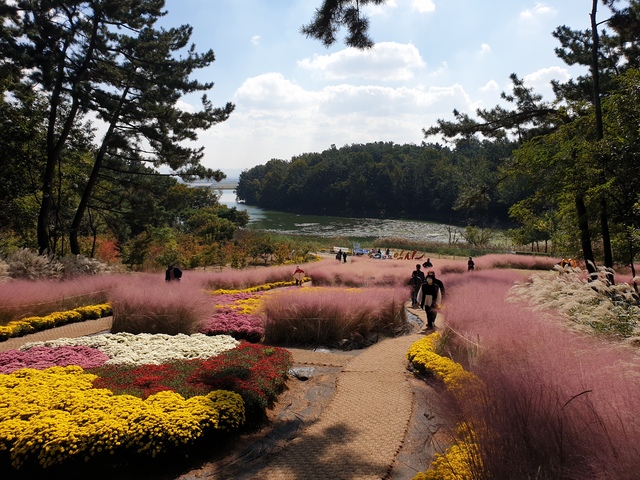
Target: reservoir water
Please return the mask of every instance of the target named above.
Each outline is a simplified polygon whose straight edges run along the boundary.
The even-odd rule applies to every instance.
[[[355,218],[296,214],[284,212],[270,211],[236,202],[235,193],[231,190],[220,190],[221,195],[219,200],[221,204],[247,211],[251,217],[248,228],[285,234],[313,235],[323,237],[347,237],[351,239],[374,239],[382,237],[390,238],[399,237],[417,241],[432,242],[448,242],[450,233],[447,225],[429,222],[378,218]],[[451,228],[452,233],[457,229]],[[458,233],[457,238],[462,239]]]

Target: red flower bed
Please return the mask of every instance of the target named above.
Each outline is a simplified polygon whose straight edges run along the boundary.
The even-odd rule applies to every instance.
[[[243,341],[238,347],[206,360],[201,359],[185,360],[159,365],[126,366],[120,365],[107,365],[89,370],[99,377],[93,382],[94,388],[107,388],[117,394],[129,394],[144,398],[163,390],[174,390],[186,398],[198,395],[204,395],[213,390],[227,390],[240,394],[244,400],[247,418],[259,416],[277,400],[277,395],[284,390],[289,368],[292,363],[291,354],[285,349],[251,344]]]
[[[188,382],[209,391],[220,389],[233,391],[240,394],[244,399],[246,412],[248,417],[263,411],[275,402],[279,393],[283,391],[289,369],[292,363],[291,354],[285,349],[274,347],[266,347],[242,342],[237,348],[228,351],[221,355],[204,360],[201,366],[190,375]]]

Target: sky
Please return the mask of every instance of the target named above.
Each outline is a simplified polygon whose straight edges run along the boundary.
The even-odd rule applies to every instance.
[[[216,60],[212,65],[195,73],[192,78],[216,84],[206,95],[219,108],[232,101],[237,107],[228,120],[200,133],[196,145],[205,146],[204,166],[224,171],[230,178],[245,169],[276,159],[288,160],[297,155],[350,145],[380,141],[415,145],[440,139],[425,138],[422,129],[434,126],[438,119],[453,120],[453,109],[474,115],[477,108],[490,108],[501,103],[500,93],[510,88],[509,74],[515,73],[548,100],[554,99],[549,83],[553,79],[562,81],[587,72],[583,67],[568,67],[553,52],[559,44],[551,34],[560,24],[582,30],[590,27],[591,0],[549,0],[543,3],[532,0],[388,0],[385,5],[363,9],[370,20],[370,35],[376,43],[374,49],[363,51],[347,48],[343,41],[345,32],[339,32],[339,42],[330,48],[301,34],[300,27],[310,22],[322,0],[168,0],[161,25],[167,27],[188,24],[193,27],[192,41],[198,51],[214,50]],[[198,110],[202,93],[182,98],[179,106],[186,110]],[[608,12],[600,5],[600,17],[605,18]]]

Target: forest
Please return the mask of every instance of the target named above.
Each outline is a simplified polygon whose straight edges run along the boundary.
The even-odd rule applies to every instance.
[[[49,256],[82,255],[109,262],[117,260],[130,267],[158,267],[174,261],[192,265],[212,262],[227,242],[234,238],[235,230],[249,222],[246,214],[219,204],[214,191],[189,188],[185,183],[197,178],[221,180],[225,174],[202,166],[203,148],[185,146],[187,141],[197,141],[199,133],[225,121],[235,108],[231,102],[215,108],[205,95],[214,85],[193,80],[194,73],[214,62],[214,51],[197,52],[190,42],[192,30],[189,24],[167,29],[155,25],[164,14],[164,0],[130,0],[74,1],[61,2],[35,1],[2,2],[0,13],[3,34],[0,38],[0,175],[4,191],[0,203],[0,256],[7,256],[19,249],[30,249]],[[200,111],[187,112],[178,108],[178,100],[188,93],[203,93]],[[99,132],[98,121],[104,126]]]
[[[496,226],[509,224],[508,206],[524,198],[524,192],[517,191],[520,197],[513,198],[510,192],[499,179],[499,166],[509,158],[515,146],[511,141],[481,141],[471,138],[458,142],[454,149],[439,144],[399,145],[389,142],[380,142],[331,148],[320,153],[301,154],[288,161],[275,159],[247,170],[241,174],[236,192],[238,197],[246,202],[266,209],[332,215],[421,219],[461,225]]]

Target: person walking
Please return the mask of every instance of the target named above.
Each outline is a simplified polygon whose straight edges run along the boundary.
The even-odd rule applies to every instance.
[[[422,279],[417,275],[417,271],[413,271],[410,279],[409,284],[411,288],[411,303],[412,308],[417,308],[418,304],[417,297],[422,284]]]
[[[342,256],[344,264],[345,263],[347,263],[347,253],[345,250],[343,253],[342,251]]]
[[[427,276],[431,276],[433,279],[434,284],[435,284],[439,287],[442,298],[444,299],[445,293],[445,289],[444,285],[442,281],[436,277],[435,272],[436,271],[430,270],[427,275]]]
[[[303,270],[298,266],[297,266],[295,271],[294,271],[293,275],[295,282],[296,285],[302,285],[302,284],[304,277],[304,270]]]
[[[172,280],[180,281],[182,274],[182,272],[180,268],[176,266],[170,264],[167,269],[165,273],[165,281],[167,282],[174,281]]]
[[[425,275],[424,271],[421,270],[421,266],[420,264],[416,264],[415,267],[414,274],[415,272],[420,279],[421,283],[423,283],[425,279]]]
[[[430,274],[434,272],[428,272],[425,281],[422,285],[418,295],[418,299],[420,303],[420,307],[425,310],[427,319],[427,329],[429,330],[434,328],[438,309],[442,300],[440,288],[438,286],[434,281],[434,275]]]
[[[470,255],[467,263],[468,265],[468,271],[470,271],[474,270],[475,263],[474,262],[471,256]]]

